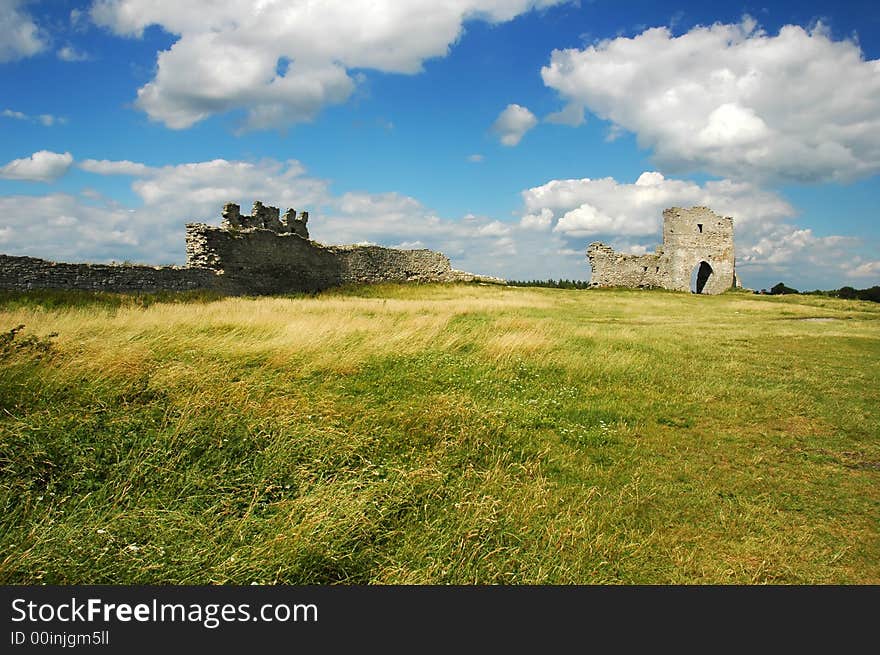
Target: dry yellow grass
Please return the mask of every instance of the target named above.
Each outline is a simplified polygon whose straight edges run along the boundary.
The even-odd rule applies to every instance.
[[[45,309],[37,297],[0,307],[0,327],[26,324],[26,335],[58,333],[49,352],[8,347],[0,361],[0,456],[5,514],[0,579],[7,582],[362,582],[367,583],[880,582],[880,442],[880,310],[873,304],[806,297],[764,298],[735,293],[711,298],[660,292],[579,291],[469,286],[401,287],[388,286],[303,298],[229,298],[206,302],[71,301]]]

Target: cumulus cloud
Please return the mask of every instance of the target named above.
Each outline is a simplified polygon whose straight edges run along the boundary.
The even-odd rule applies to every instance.
[[[557,4],[565,0],[460,0],[440,3],[433,0],[340,0],[275,2],[231,0],[193,0],[186,2],[158,2],[154,0],[94,0],[90,10],[93,21],[122,36],[138,37],[153,24],[179,37],[169,49],[158,54],[156,77],[138,91],[137,105],[152,118],[176,129],[186,128],[212,115],[235,109],[246,109],[245,130],[278,127],[311,120],[323,106],[345,102],[357,86],[351,69],[372,69],[389,73],[418,74],[426,59],[445,56],[462,32],[464,21],[478,19],[494,23],[508,21],[525,12]]]
[[[776,281],[783,280],[797,282],[801,288],[833,288],[840,285],[845,278],[880,279],[880,262],[863,261],[857,252],[863,245],[859,238],[839,235],[821,236],[815,235],[811,229],[800,228],[787,224],[766,227],[763,235],[755,237],[749,236],[744,243],[737,242],[737,268],[741,272],[740,276],[748,282],[749,277]]]
[[[798,253],[814,260],[810,263],[817,264],[828,259],[829,254],[839,250],[843,246],[854,245],[856,240],[850,237],[834,236],[818,237],[814,235],[811,229],[801,229],[786,225],[773,226],[770,231],[755,242],[741,249],[741,261],[747,264],[764,265],[788,265]]]
[[[722,214],[733,216],[738,227],[774,222],[794,214],[793,207],[774,193],[762,190],[748,182],[710,181],[702,185],[689,181],[666,178],[658,172],[643,172],[634,183],[621,183],[612,178],[552,180],[546,184],[521,192],[526,212],[522,219],[523,224],[548,226],[555,220],[554,231],[575,237],[587,237],[595,235],[630,236],[643,236],[659,234],[663,209],[672,206],[706,205]]]
[[[512,228],[498,220],[494,220],[478,228],[477,234],[483,236],[505,236],[510,234]]]
[[[808,182],[855,179],[880,172],[880,60],[866,60],[855,40],[834,41],[821,23],[810,30],[786,24],[776,35],[767,34],[748,17],[739,24],[717,24],[674,36],[667,27],[651,28],[632,38],[618,37],[581,49],[555,50],[541,73],[546,85],[556,90],[569,105],[561,113],[576,116],[583,106],[620,129],[635,133],[641,146],[651,148],[658,164],[671,171],[702,170],[733,178]]]
[[[131,255],[139,241],[136,224],[132,222],[132,212],[111,202],[85,204],[76,197],[66,193],[55,193],[43,196],[0,196],[0,230],[6,233],[4,252],[65,261],[104,261],[134,259]],[[142,239],[143,247],[150,248],[149,240]]]
[[[876,260],[875,261],[857,262],[852,265],[847,265],[846,270],[846,276],[853,278],[860,278],[871,279],[880,282],[880,261]]]
[[[575,102],[571,102],[565,106],[562,110],[550,114],[545,117],[545,122],[566,125],[574,127],[581,126],[585,122],[584,111],[584,107],[579,105]]]
[[[521,217],[520,226],[526,229],[535,230],[545,230],[550,228],[553,222],[554,215],[552,210],[542,207],[538,213],[531,214],[527,214]]]
[[[317,205],[323,206],[331,196],[328,182],[305,174],[305,168],[296,160],[281,161],[266,159],[252,162],[217,159],[209,161],[160,166],[152,166],[126,160],[100,160],[88,159],[77,164],[81,169],[97,175],[124,175],[134,177],[131,188],[141,199],[145,206],[179,216],[182,207],[190,220],[210,220],[224,203],[230,201],[242,203],[246,211],[255,199],[301,209]]]
[[[8,179],[28,181],[51,182],[65,174],[73,162],[73,157],[69,152],[61,153],[56,153],[49,151],[43,150],[34,153],[29,157],[14,160],[0,168],[0,177]]]
[[[3,37],[0,41],[0,63],[17,60],[35,55],[45,49],[48,45],[47,39],[28,12],[23,8],[26,3],[21,0],[0,0],[0,33]]]
[[[518,145],[525,133],[532,129],[539,122],[534,114],[525,107],[515,104],[509,104],[501,113],[492,126],[492,131],[496,134],[503,145],[512,147]]]
[[[516,225],[488,217],[469,214],[457,219],[441,217],[414,198],[394,192],[375,194],[349,192],[330,200],[325,208],[326,214],[309,229],[315,239],[329,243],[356,243],[365,241],[382,245],[392,245],[400,243],[418,243],[420,247],[439,250],[451,258],[454,266],[480,273],[508,274],[511,269],[509,256],[518,253]]]

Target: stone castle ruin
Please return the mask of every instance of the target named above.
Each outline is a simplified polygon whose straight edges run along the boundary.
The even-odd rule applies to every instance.
[[[328,246],[311,240],[308,230],[309,213],[288,209],[282,216],[279,209],[256,201],[250,215],[242,214],[238,204],[225,204],[220,227],[197,222],[186,224],[186,266],[115,265],[78,263],[58,263],[35,258],[0,255],[0,289],[77,289],[97,291],[146,292],[206,289],[233,295],[252,295],[318,291],[340,285],[388,282],[451,282],[480,280],[503,284],[499,278],[481,277],[453,269],[447,256],[427,249],[405,250],[369,245]],[[586,255],[592,268],[591,287],[661,288],[717,295],[738,284],[735,268],[732,218],[717,216],[709,207],[673,208],[664,210],[663,243],[654,254],[636,255],[615,252],[610,246],[596,242],[589,245]]]
[[[370,245],[327,246],[310,240],[307,226],[309,213],[289,209],[282,217],[279,209],[256,201],[250,215],[242,215],[238,205],[228,202],[224,207],[220,227],[195,222],[186,225],[186,267],[57,263],[35,258],[0,255],[0,288],[24,290],[46,288],[133,292],[173,291],[206,289],[234,295],[269,294],[318,291],[339,285],[387,282],[449,282],[483,280],[501,282],[496,278],[483,278],[452,269],[449,259],[441,253],[425,249],[403,250]]]
[[[706,294],[719,294],[739,284],[736,278],[732,218],[718,216],[708,207],[692,207],[688,209],[673,207],[663,211],[663,244],[657,248],[655,254],[636,255],[619,253],[603,243],[595,242],[590,244],[587,250],[587,258],[592,269],[591,286],[604,287],[660,288]]]

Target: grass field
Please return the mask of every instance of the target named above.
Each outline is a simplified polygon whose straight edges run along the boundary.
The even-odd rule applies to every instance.
[[[134,297],[43,292],[0,296],[0,438],[0,583],[463,583],[880,583],[880,305],[805,296],[761,297],[736,292],[714,297],[653,291],[576,291],[462,285],[366,287],[301,298]]]

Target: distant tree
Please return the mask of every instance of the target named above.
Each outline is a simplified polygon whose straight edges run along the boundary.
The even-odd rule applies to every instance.
[[[796,294],[800,293],[795,288],[787,287],[784,283],[780,282],[772,287],[770,290],[770,295],[777,295]]]
[[[880,302],[880,286],[873,286],[873,287],[859,291],[858,294],[859,299],[864,300],[876,302]]]
[[[838,290],[836,294],[838,298],[847,299],[857,299],[857,293],[856,289],[850,286],[844,286]]]

